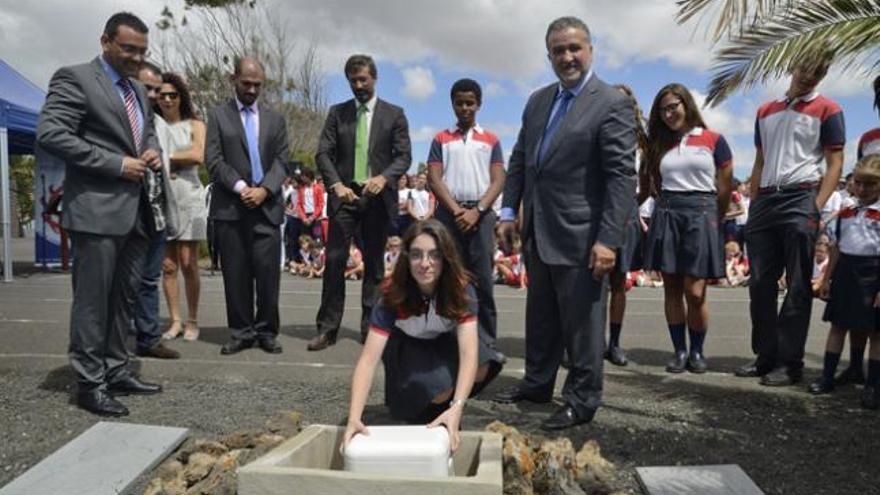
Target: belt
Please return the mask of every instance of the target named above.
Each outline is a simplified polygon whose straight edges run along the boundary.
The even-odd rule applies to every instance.
[[[757,190],[761,194],[773,193],[780,192],[787,192],[818,189],[820,181],[811,181],[809,182],[804,182],[786,185],[781,185],[761,187]]]
[[[470,201],[457,201],[458,204],[464,208],[476,208],[480,201],[476,200],[472,200]]]

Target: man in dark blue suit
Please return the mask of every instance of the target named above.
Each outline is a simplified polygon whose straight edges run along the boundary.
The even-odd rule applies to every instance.
[[[635,115],[627,97],[602,81],[591,71],[592,51],[589,28],[579,18],[563,17],[551,22],[544,41],[558,81],[533,93],[524,110],[520,132],[509,162],[499,233],[509,252],[517,208],[523,205],[522,240],[529,280],[526,313],[526,371],[522,383],[497,395],[498,402],[535,401],[551,401],[556,375],[565,349],[572,360],[562,393],[565,404],[542,423],[542,429],[562,429],[591,421],[601,402],[606,298],[605,277],[615,265],[615,250],[622,245],[622,229],[635,195]]]

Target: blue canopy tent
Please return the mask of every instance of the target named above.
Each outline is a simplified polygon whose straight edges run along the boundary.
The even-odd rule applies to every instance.
[[[16,154],[33,154],[38,115],[45,99],[45,92],[25,78],[0,58],[0,192],[2,196],[3,267],[4,281],[12,281],[10,193],[11,193],[10,181],[9,156]]]

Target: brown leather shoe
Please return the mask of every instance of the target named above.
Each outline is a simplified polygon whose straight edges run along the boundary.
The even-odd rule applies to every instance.
[[[330,346],[335,345],[336,341],[336,336],[328,333],[322,333],[313,338],[308,342],[307,349],[310,351],[318,351],[323,350]]]
[[[160,343],[159,344],[150,349],[137,351],[137,356],[161,359],[179,359],[181,354],[177,351],[169,348]]]

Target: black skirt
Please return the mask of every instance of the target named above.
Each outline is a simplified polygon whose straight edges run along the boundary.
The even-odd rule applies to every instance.
[[[382,357],[385,373],[385,403],[393,418],[406,421],[423,421],[426,410],[431,410],[433,398],[456,385],[459,358],[456,331],[449,332],[432,339],[421,339],[412,337],[395,327],[391,331]],[[478,362],[480,366],[490,362],[489,374],[484,381],[474,385],[470,396],[475,395],[497,376],[502,366],[496,359],[497,354],[478,339]]]
[[[641,225],[638,206],[636,206],[628,217],[624,229],[624,242],[618,252],[618,256],[615,268],[615,272],[624,275],[630,271],[643,269],[643,262],[644,236]]]
[[[873,307],[874,298],[880,289],[880,257],[872,256],[854,256],[841,253],[832,274],[830,293],[830,299],[827,304],[823,316],[823,320],[830,322],[839,327],[854,332],[862,332],[873,333],[880,332],[880,309]]]
[[[645,268],[670,274],[685,275],[702,279],[725,277],[724,256],[718,216],[716,194],[707,192],[673,192],[663,191],[656,201],[646,241],[645,252]]]

